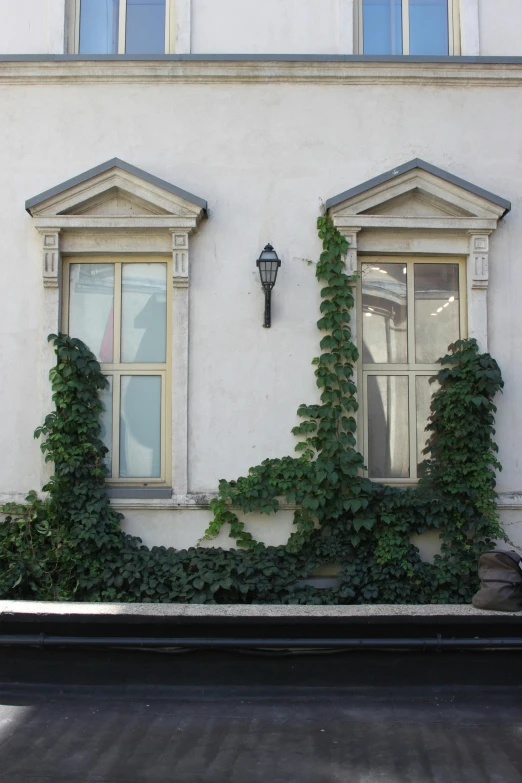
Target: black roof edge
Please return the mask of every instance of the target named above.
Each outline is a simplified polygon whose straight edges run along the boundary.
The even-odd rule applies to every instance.
[[[122,54],[118,55],[58,54],[0,54],[0,62],[56,62],[79,61],[199,61],[203,62],[216,61],[229,62],[233,61],[252,62],[341,62],[432,63],[509,64],[522,64],[522,56],[467,56],[433,55],[361,55],[339,54],[250,54],[246,53],[230,54],[202,54],[176,54],[140,55]]]
[[[391,180],[416,168],[423,170],[448,182],[458,186],[505,209],[502,218],[511,210],[511,203],[504,199],[490,192],[452,174],[419,158],[416,158],[408,162],[392,169],[342,193],[327,200],[326,205],[327,210],[355,196],[359,195],[372,188]]]
[[[162,189],[188,201],[203,209],[207,214],[207,202],[200,198],[176,186],[122,160],[115,157],[64,182],[27,200],[24,205],[28,213],[32,215],[31,209],[48,199],[61,193],[96,176],[116,167],[140,178]]]

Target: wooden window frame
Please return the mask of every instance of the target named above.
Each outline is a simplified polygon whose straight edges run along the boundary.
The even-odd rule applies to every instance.
[[[450,56],[457,56],[461,54],[460,15],[460,0],[447,0],[448,4],[448,31],[449,45],[448,52]],[[364,19],[363,6],[364,0],[356,0],[355,5],[355,13],[356,17],[355,21],[356,41],[355,51],[359,54],[364,54]],[[410,0],[401,0],[402,6],[402,55],[410,55],[409,14],[409,4]]]
[[[362,380],[362,392],[358,416],[358,425],[362,433],[363,453],[366,466],[369,458],[368,428],[367,380],[369,376],[399,376],[408,377],[409,398],[408,402],[409,452],[410,476],[406,478],[383,477],[370,479],[377,482],[392,485],[414,485],[418,483],[417,464],[416,390],[416,377],[421,376],[433,377],[440,368],[440,364],[423,364],[414,362],[390,364],[363,363],[362,358],[362,350],[360,350],[360,358],[357,364],[357,374]],[[363,265],[370,263],[396,263],[407,267],[407,320],[408,358],[415,357],[415,305],[413,268],[415,264],[459,264],[459,299],[460,337],[464,339],[468,335],[467,312],[467,284],[466,271],[467,259],[460,256],[412,256],[392,255],[388,256],[362,255],[359,257],[358,270],[361,277]],[[357,333],[361,336],[360,341],[362,345],[363,326],[362,291],[362,276],[357,287]],[[364,476],[369,477],[368,470]]]
[[[172,257],[164,255],[131,255],[120,254],[116,255],[81,256],[69,255],[62,258],[63,268],[62,331],[69,334],[69,303],[70,267],[74,264],[113,264],[115,273],[114,280],[114,343],[115,351],[113,363],[101,363],[101,368],[104,375],[112,378],[112,473],[105,481],[112,486],[137,486],[170,487],[172,482],[172,451],[171,446],[172,432],[171,409],[169,402],[172,398],[171,380],[172,376],[172,287],[169,282],[172,278]],[[166,265],[166,297],[166,361],[162,363],[122,363],[119,354],[121,338],[122,265],[135,263],[161,263]],[[120,401],[121,378],[125,376],[146,376],[161,377],[161,467],[160,476],[155,478],[119,477],[120,415]]]
[[[68,28],[69,50],[72,53],[80,53],[80,28],[81,0],[69,0]],[[165,39],[164,53],[168,54],[172,54],[176,52],[176,10],[177,0],[166,0]],[[118,54],[125,54],[126,34],[126,26],[127,0],[118,0],[119,4],[118,47]]]

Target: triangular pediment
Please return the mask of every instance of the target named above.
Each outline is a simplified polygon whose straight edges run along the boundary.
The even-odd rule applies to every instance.
[[[76,216],[110,218],[147,218],[166,217],[190,219],[198,222],[206,213],[207,205],[205,201],[169,183],[118,159],[113,159],[55,187],[26,202],[26,208],[33,217],[47,218]]]
[[[417,187],[404,194],[382,202],[358,214],[387,215],[410,217],[445,217],[452,216],[456,217],[471,216],[471,212],[461,207],[443,200]]]
[[[329,200],[326,205],[330,214],[336,218],[353,218],[357,216],[376,216],[432,220],[454,218],[472,218],[498,220],[509,210],[511,205],[503,199],[431,165],[417,159],[351,189]]]

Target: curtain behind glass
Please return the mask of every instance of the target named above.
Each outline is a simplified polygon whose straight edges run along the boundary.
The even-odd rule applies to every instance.
[[[80,13],[80,25],[79,54],[113,54],[118,52],[118,36],[119,0],[81,0]]]
[[[165,50],[165,28],[166,6],[165,0],[127,0],[126,31],[126,54],[163,54]]]

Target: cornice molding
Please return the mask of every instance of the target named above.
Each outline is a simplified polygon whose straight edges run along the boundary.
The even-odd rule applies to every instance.
[[[242,59],[230,56],[220,58],[173,55],[153,59],[101,58],[80,59],[73,56],[46,58],[30,58],[0,57],[0,85],[25,84],[98,83],[102,84],[149,83],[211,84],[222,83],[293,83],[365,85],[376,84],[454,86],[478,87],[482,86],[509,87],[522,85],[522,58],[387,58],[372,60],[354,56],[320,57],[246,57]]]

